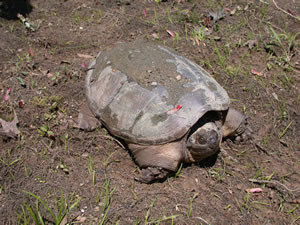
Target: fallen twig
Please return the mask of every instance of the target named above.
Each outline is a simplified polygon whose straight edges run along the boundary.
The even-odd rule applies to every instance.
[[[278,188],[281,187],[289,192],[294,195],[296,191],[297,192],[300,192],[300,188],[292,189],[289,188],[285,185],[277,181],[275,181],[269,180],[271,181],[265,180],[249,179],[250,182],[261,184],[266,184],[268,187],[273,188],[281,192],[282,192],[282,189]]]
[[[272,0],[276,8],[283,12],[296,19],[300,21],[300,18],[299,17],[295,16],[283,9],[279,7],[275,1],[276,0]]]
[[[195,218],[200,220],[206,224],[204,225],[209,225],[209,223],[201,217],[195,217]]]

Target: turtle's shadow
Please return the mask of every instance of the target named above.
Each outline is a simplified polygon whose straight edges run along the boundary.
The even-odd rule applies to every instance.
[[[0,17],[7,19],[18,19],[17,14],[21,14],[24,16],[28,15],[32,10],[32,5],[30,4],[30,0],[0,0]]]
[[[217,154],[219,153],[215,154],[212,156],[208,157],[201,161],[194,164],[202,168],[206,168],[214,166],[217,160],[219,154]]]

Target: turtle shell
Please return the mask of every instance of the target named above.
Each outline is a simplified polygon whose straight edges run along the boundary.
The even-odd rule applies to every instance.
[[[130,143],[137,143],[142,145],[163,144],[181,139],[200,118],[208,111],[218,111],[227,110],[229,106],[229,98],[226,91],[201,67],[167,47],[155,44],[143,42],[134,42],[132,43],[118,43],[113,47],[99,53],[95,61],[90,65],[86,80],[86,93],[90,108],[110,132],[114,135]]]

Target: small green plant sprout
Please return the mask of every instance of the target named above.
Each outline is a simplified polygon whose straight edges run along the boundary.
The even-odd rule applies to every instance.
[[[65,174],[69,174],[69,170],[66,165],[62,162],[61,162],[57,165],[56,169],[61,169]]]
[[[21,213],[18,214],[18,224],[29,225],[33,224],[37,225],[41,225],[50,224],[48,223],[57,225],[66,224],[67,224],[67,217],[66,217],[70,212],[73,209],[79,204],[80,200],[80,198],[78,198],[72,201],[73,202],[70,206],[66,199],[62,194],[56,202],[56,214],[51,208],[41,197],[31,192],[23,191],[30,197],[31,197],[36,200],[34,206],[28,203],[25,203],[25,204],[21,206]],[[45,208],[47,213],[51,215],[51,221],[49,221],[48,216],[46,220],[46,216],[47,215],[43,214],[44,210],[42,211],[40,207],[41,205]]]
[[[218,180],[224,180],[225,178],[225,174],[226,176],[225,170],[221,168],[214,168],[210,170],[209,171],[209,175],[217,179]]]
[[[109,164],[110,164],[110,160],[114,154],[116,152],[112,152],[105,160],[104,163],[104,168],[106,169]]]
[[[89,156],[88,161],[88,171],[89,173],[92,177],[92,182],[94,186],[95,184],[95,180],[96,176],[95,176],[96,174],[94,166],[94,162],[91,156]]]
[[[192,35],[194,41],[195,40],[196,42],[201,41],[199,42],[203,41],[206,35],[206,30],[208,29],[204,26],[202,26],[194,28]]]
[[[60,96],[56,96],[55,95],[51,96],[47,96],[35,97],[29,102],[39,107],[44,108],[48,108],[50,112],[59,111],[64,112],[65,110],[61,107],[63,100],[64,99]]]
[[[60,72],[55,72],[55,73],[50,79],[55,82],[53,83],[56,84],[60,81]]]
[[[223,68],[225,68],[226,64],[227,57],[226,55],[222,55],[221,52],[215,42],[214,44],[214,50],[217,55],[218,60],[217,63]]]
[[[180,174],[183,166],[183,163],[181,163],[177,171],[176,170],[175,178],[179,177]]]
[[[243,199],[244,201],[242,206],[247,210],[251,209],[250,208],[250,202],[249,204],[250,198],[250,192],[247,192],[244,197]]]
[[[8,158],[4,158],[0,157],[0,162],[7,168],[8,172],[13,180],[14,178],[15,180],[14,172],[13,174],[13,169],[12,167],[19,162],[23,161],[19,158],[12,160],[12,161]]]
[[[292,124],[293,121],[291,121],[284,129],[279,135],[279,138],[281,138],[285,135],[289,128]]]
[[[192,211],[193,207],[192,209],[193,201],[198,197],[199,193],[195,193],[189,200],[189,209],[187,213],[187,214],[188,219],[190,217],[192,213]]]
[[[107,218],[108,213],[112,204],[112,197],[115,190],[115,188],[114,187],[111,191],[110,184],[110,180],[108,179],[106,179],[104,184],[105,194],[104,200],[102,204],[102,213],[100,217],[99,222],[98,224],[101,225],[106,224]]]
[[[50,130],[49,126],[48,125],[44,125],[40,127],[38,131],[39,132],[41,136],[46,137],[54,137],[54,132]]]
[[[45,113],[44,116],[44,120],[46,121],[50,121],[56,119],[56,114],[54,113]]]
[[[69,137],[67,132],[64,136],[64,142],[63,140],[64,144],[64,149],[66,153],[68,149],[67,141]]]
[[[18,76],[20,77],[17,77],[17,79],[19,83],[22,87],[26,88],[26,84],[22,77]]]
[[[280,65],[289,64],[291,59],[294,55],[295,43],[297,37],[300,33],[293,34],[285,33],[278,34],[270,25],[269,29],[271,33],[272,37],[272,38],[271,42],[267,43],[265,46],[266,51],[273,55],[278,59],[276,61],[278,65]]]

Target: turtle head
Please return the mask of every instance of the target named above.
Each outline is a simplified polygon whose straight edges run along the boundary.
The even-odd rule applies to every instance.
[[[222,138],[222,134],[220,129],[216,124],[212,122],[208,122],[193,132],[187,139],[186,146],[188,151],[187,152],[186,162],[194,162],[201,161],[201,160],[213,155],[219,151],[219,146]]]

